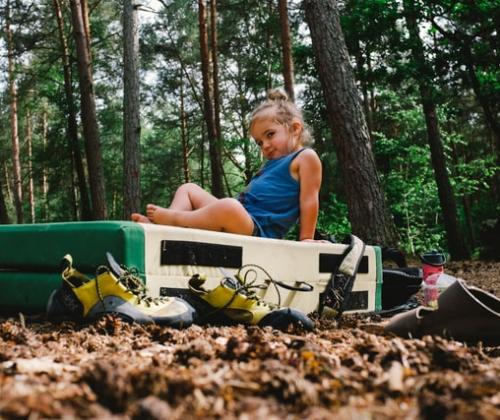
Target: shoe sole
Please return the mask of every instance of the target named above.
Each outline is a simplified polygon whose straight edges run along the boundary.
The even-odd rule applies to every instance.
[[[96,319],[108,314],[115,315],[128,322],[135,322],[141,324],[149,324],[153,323],[164,326],[169,326],[175,328],[188,328],[193,322],[195,311],[187,302],[182,302],[186,307],[186,312],[169,317],[157,317],[145,315],[128,302],[116,296],[106,296],[92,307],[86,317],[90,319]]]

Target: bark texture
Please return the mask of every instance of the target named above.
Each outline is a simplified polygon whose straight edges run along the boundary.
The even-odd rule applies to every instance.
[[[278,0],[278,7],[281,33],[282,55],[283,69],[284,85],[285,89],[288,94],[290,99],[294,102],[294,73],[292,53],[290,32],[288,15],[287,0]]]
[[[22,206],[23,196],[21,175],[20,152],[18,125],[18,112],[17,89],[15,74],[15,70],[13,44],[13,36],[11,28],[10,1],[7,1],[5,11],[5,29],[7,49],[8,59],[8,80],[10,111],[11,139],[11,154],[12,158],[14,187],[14,204],[16,212],[16,217],[17,223],[23,223],[23,210]]]
[[[210,33],[211,47],[210,51],[211,55],[212,65],[213,93],[214,115],[215,126],[217,138],[217,147],[220,154],[222,147],[220,113],[220,103],[219,80],[218,48],[217,23],[217,0],[210,0]]]
[[[35,202],[34,183],[33,174],[33,144],[31,113],[29,108],[26,113],[26,142],[28,158],[28,195],[29,199],[30,219],[31,223],[35,223],[36,221],[35,211],[36,207]]]
[[[218,48],[218,30],[217,23],[218,19],[217,4],[217,0],[210,0],[210,32],[211,46],[210,50],[212,62],[213,95],[214,116],[216,135],[216,150],[220,167],[220,172],[225,182],[228,195],[231,195],[230,189],[226,179],[226,176],[222,162],[223,145],[223,141],[221,125],[220,93],[219,84],[219,71]]]
[[[187,118],[185,110],[184,99],[185,94],[184,91],[184,82],[182,78],[182,70],[180,76],[181,81],[180,86],[180,120],[181,136],[183,155],[183,167],[184,183],[190,183],[189,156],[190,152],[189,147],[189,142],[187,128]]]
[[[5,184],[8,188],[8,185],[6,177],[0,177],[0,224],[8,224],[10,223],[10,219],[8,214],[6,202],[6,197],[4,193],[4,186]],[[2,163],[2,167],[4,166]]]
[[[137,6],[134,5],[134,0],[126,0],[124,3],[123,24],[124,40],[124,112],[123,116],[124,120],[124,150],[123,171],[124,175],[123,188],[123,218],[128,219],[131,213],[138,212],[140,208],[141,193],[140,186],[140,137],[141,131],[139,107],[139,43]]]
[[[101,150],[96,112],[91,63],[88,51],[90,47],[87,41],[87,37],[85,32],[84,19],[82,15],[82,6],[80,0],[70,0],[74,34],[77,56],[81,102],[81,110],[83,130],[89,177],[92,202],[92,214],[94,219],[106,219],[107,213],[105,194],[105,189]]]
[[[204,112],[208,135],[211,170],[211,189],[213,195],[220,198],[224,195],[222,178],[220,150],[218,148],[217,131],[215,119],[215,114],[213,97],[214,93],[212,71],[210,63],[210,54],[208,42],[207,13],[206,0],[198,0],[199,10],[199,30],[201,61],[203,84],[204,108]]]
[[[48,206],[48,168],[45,163],[42,170],[42,201],[43,199],[42,208],[42,220],[47,222],[49,213]],[[44,109],[42,116],[42,136],[43,152],[46,153],[47,151],[48,123],[47,118],[47,111]]]
[[[76,173],[78,187],[80,200],[81,216],[83,220],[91,220],[91,211],[87,183],[84,168],[82,156],[80,149],[78,137],[78,129],[76,115],[76,109],[72,81],[71,66],[67,40],[64,29],[64,22],[61,7],[60,0],[53,0],[54,7],[58,28],[61,52],[61,58],[63,66],[64,84],[67,112],[67,130],[69,147],[72,160],[72,165]]]
[[[369,243],[392,245],[396,245],[398,237],[393,220],[388,211],[371,148],[367,126],[361,105],[340,23],[336,0],[321,1],[305,0],[304,4],[307,22],[310,30],[320,78],[325,98],[333,139],[342,176],[346,199],[353,233]]]

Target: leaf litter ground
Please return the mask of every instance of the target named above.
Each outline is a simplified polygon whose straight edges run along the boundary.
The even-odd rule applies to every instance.
[[[87,418],[213,418],[217,417],[247,419],[298,418],[402,418],[500,418],[500,347],[468,346],[459,342],[429,336],[422,339],[403,339],[383,333],[383,320],[375,316],[345,316],[341,322],[319,321],[311,334],[298,331],[281,332],[255,327],[191,327],[185,331],[151,325],[147,326],[130,325],[113,318],[106,318],[92,325],[82,326],[71,323],[49,324],[43,316],[0,317],[0,418]],[[447,272],[497,295],[500,289],[500,262],[461,262],[447,264]]]

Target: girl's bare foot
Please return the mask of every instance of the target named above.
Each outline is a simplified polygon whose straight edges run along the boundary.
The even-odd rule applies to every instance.
[[[148,204],[146,211],[147,217],[152,223],[159,224],[168,225],[172,225],[173,219],[172,221],[173,213],[176,211],[171,210],[152,204]]]
[[[141,214],[137,213],[132,213],[130,219],[131,217],[131,220],[137,223],[151,223],[151,221],[145,216]]]

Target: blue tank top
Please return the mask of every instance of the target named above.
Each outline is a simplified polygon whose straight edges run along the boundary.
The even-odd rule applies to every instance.
[[[294,158],[305,149],[304,148],[289,155],[267,161],[250,182],[244,192],[239,194],[238,199],[253,219],[255,226],[254,235],[271,238],[283,238],[290,228],[297,223],[299,216],[299,202],[300,186],[298,181],[290,175],[290,165]]]

